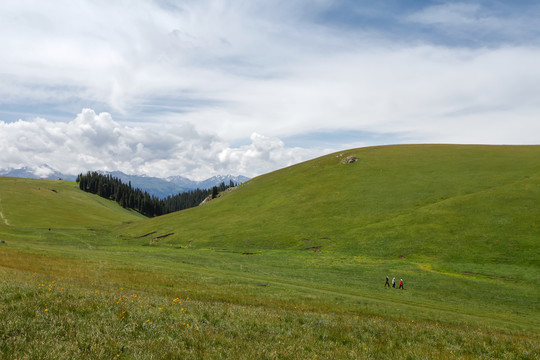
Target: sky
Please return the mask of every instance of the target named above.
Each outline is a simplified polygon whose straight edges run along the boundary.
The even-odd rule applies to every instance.
[[[118,170],[126,173],[162,177],[180,175],[197,181],[219,174],[255,176],[336,151],[372,145],[420,143],[540,144],[540,5],[535,1],[477,1],[251,0],[136,0],[58,0],[54,1],[10,0],[0,2],[0,169],[32,167],[44,177],[51,168],[68,175],[92,170]]]

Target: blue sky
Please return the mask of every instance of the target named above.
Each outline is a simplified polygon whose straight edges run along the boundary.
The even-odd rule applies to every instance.
[[[540,136],[540,52],[540,6],[534,1],[386,1],[382,2],[321,0],[305,1],[143,1],[65,0],[52,2],[30,1],[2,1],[0,12],[0,168],[40,167],[44,164],[67,174],[97,169],[164,177],[180,174],[197,180],[218,174],[254,176],[321,155],[353,147],[402,143],[539,144]]]

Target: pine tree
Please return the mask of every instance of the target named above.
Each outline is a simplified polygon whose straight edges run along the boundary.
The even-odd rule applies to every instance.
[[[81,190],[92,193],[117,202],[120,206],[137,211],[146,216],[153,217],[197,206],[207,197],[211,194],[212,198],[216,198],[220,192],[235,185],[231,180],[228,186],[223,181],[219,186],[215,186],[211,189],[198,189],[192,190],[162,199],[149,195],[148,193],[132,187],[131,182],[124,184],[121,180],[110,175],[102,175],[96,172],[87,172],[86,176],[81,173],[77,178],[77,181]]]

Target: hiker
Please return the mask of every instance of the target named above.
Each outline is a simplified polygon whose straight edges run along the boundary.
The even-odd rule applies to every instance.
[[[399,285],[399,289],[404,289],[403,284],[403,279],[400,279]]]
[[[390,287],[389,281],[389,277],[387,275],[386,277],[385,288],[386,286]]]
[[[392,280],[392,288],[395,288],[395,276]]]

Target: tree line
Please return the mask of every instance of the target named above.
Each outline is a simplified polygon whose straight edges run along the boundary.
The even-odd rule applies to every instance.
[[[220,192],[236,185],[231,181],[227,186],[223,181],[219,186],[215,186],[211,189],[199,189],[191,190],[161,199],[137,188],[133,188],[130,181],[128,184],[123,183],[120,179],[109,174],[105,175],[95,172],[89,172],[85,175],[79,174],[76,180],[81,190],[115,201],[124,208],[136,211],[148,217],[154,217],[197,206],[206,198],[211,195],[213,199]]]

